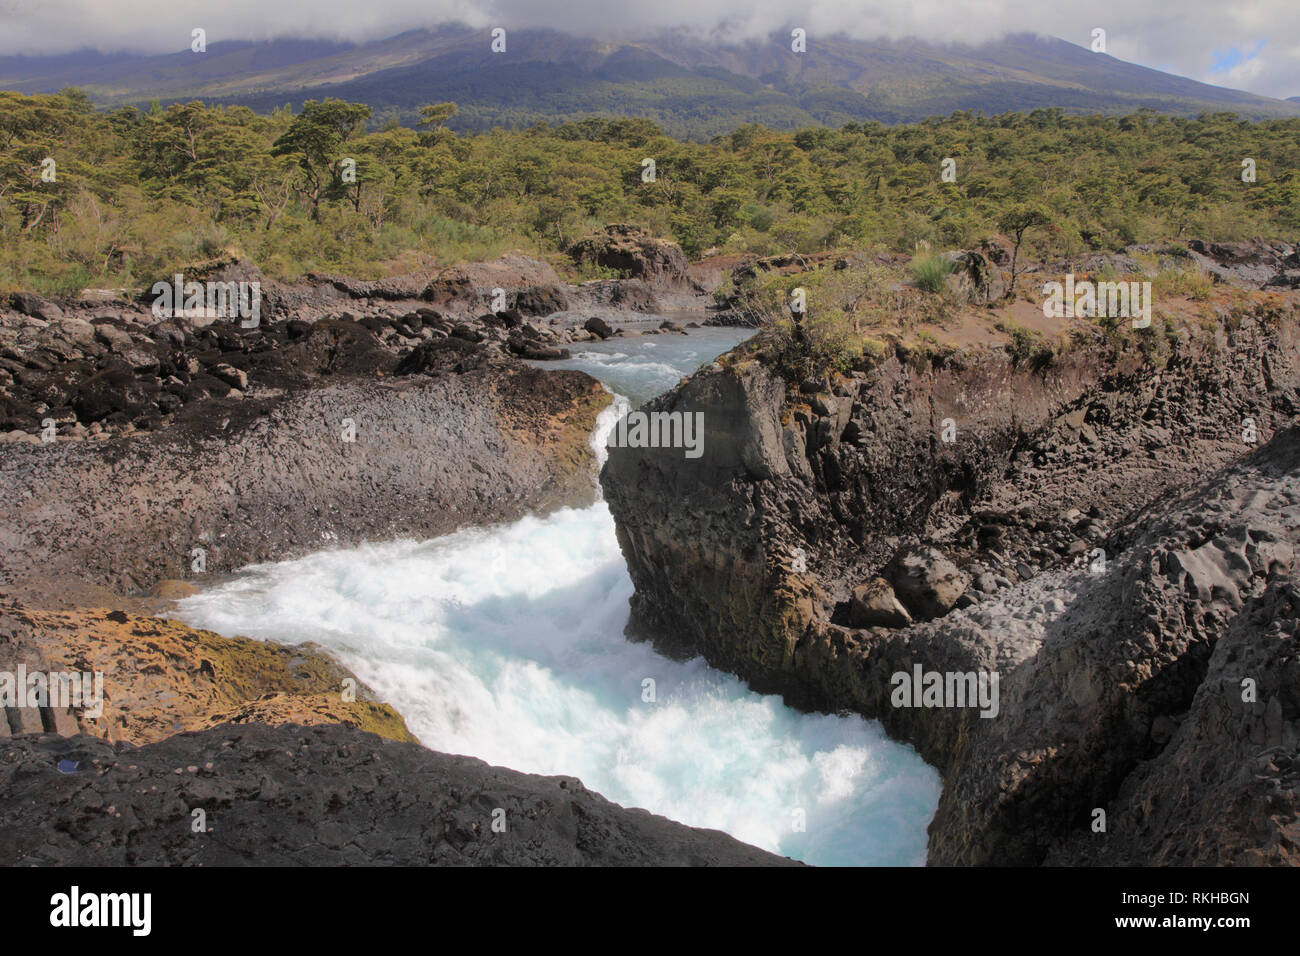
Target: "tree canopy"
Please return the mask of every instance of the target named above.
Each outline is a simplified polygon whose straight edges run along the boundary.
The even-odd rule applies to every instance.
[[[1039,217],[1020,231],[1026,247],[1056,256],[1195,235],[1210,239],[1293,238],[1300,229],[1300,119],[1247,122],[1227,112],[1185,119],[1143,111],[1128,117],[1070,116],[1057,109],[988,117],[962,113],[895,128],[869,122],[785,132],[750,123],[705,143],[675,141],[645,118],[594,117],[519,130],[459,135],[445,127],[457,104],[429,104],[419,131],[389,122],[375,129],[368,106],[336,100],[310,101],[297,115],[191,103],[100,111],[75,89],[52,95],[0,95],[0,284],[59,292],[90,284],[129,286],[180,264],[236,247],[271,275],[290,278],[312,269],[371,275],[492,256],[511,249],[548,256],[610,222],[631,222],[679,242],[693,258],[711,249],[739,253],[816,252],[850,247],[910,251],[919,243],[950,248],[972,245],[994,233],[1016,234],[1010,215],[1032,207]],[[1243,181],[1243,159],[1254,160],[1255,181]]]

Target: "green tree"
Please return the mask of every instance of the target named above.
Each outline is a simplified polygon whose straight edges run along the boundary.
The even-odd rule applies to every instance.
[[[1013,237],[1014,246],[1011,267],[1011,275],[1006,294],[1007,299],[1014,298],[1017,272],[1018,255],[1024,236],[1029,229],[1049,224],[1052,220],[1048,213],[1039,206],[1031,204],[1019,204],[1002,213],[998,220],[998,227],[1000,231]]]
[[[416,124],[417,129],[421,130],[420,141],[421,145],[426,146],[435,145],[443,140],[450,133],[445,128],[445,124],[459,113],[458,105],[453,102],[442,102],[421,107],[420,112],[421,120]]]
[[[295,118],[287,131],[275,141],[271,149],[272,156],[294,155],[302,174],[301,194],[310,202],[312,221],[320,222],[320,202],[331,194],[342,194],[345,184],[342,179],[345,157],[342,153],[343,145],[363,127],[370,114],[370,108],[363,104],[346,102],[332,98],[321,102],[310,100],[303,103],[303,111]]]

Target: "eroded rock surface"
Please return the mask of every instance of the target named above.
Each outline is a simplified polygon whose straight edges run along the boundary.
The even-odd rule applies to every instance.
[[[892,736],[911,743],[944,775],[945,791],[930,830],[929,862],[944,864],[1119,862],[1283,863],[1295,859],[1296,822],[1294,626],[1295,544],[1300,534],[1300,352],[1295,311],[1271,306],[1184,338],[1157,364],[1097,345],[1070,351],[1036,373],[997,353],[962,353],[922,365],[901,353],[862,366],[811,395],[789,387],[742,351],[650,404],[654,410],[704,411],[705,454],[691,463],[662,449],[613,449],[601,478],[634,583],[632,632],[678,654],[696,653],[803,708],[878,716]],[[949,594],[911,626],[861,626],[871,583],[903,548],[937,549],[958,570]],[[997,706],[898,706],[894,677],[919,673],[999,675]],[[1239,682],[1253,672],[1259,697],[1246,704]],[[1110,816],[1105,835],[1090,830],[1097,807]]]
[[[196,578],[336,544],[406,536],[427,536],[593,500],[594,460],[588,436],[609,395],[584,373],[539,370],[508,357],[508,337],[523,328],[541,350],[557,335],[505,314],[454,324],[430,308],[393,316],[344,315],[315,321],[269,320],[250,329],[233,320],[196,325],[186,318],[143,325],[127,318],[26,320],[15,333],[0,328],[0,340],[12,340],[0,361],[0,395],[15,430],[0,457],[0,586],[36,585],[38,593],[58,578],[128,591],[148,589],[160,580]]]
[[[395,740],[414,741],[401,716],[319,646],[308,643],[292,647],[240,637],[230,637],[122,608],[72,608],[50,611],[27,607],[12,599],[0,598],[0,671],[15,675],[21,665],[30,674],[102,674],[101,699],[98,704],[64,707],[12,707],[0,715],[0,737],[48,730],[68,737],[79,733],[139,745],[155,742],[180,731],[199,730],[224,722],[251,722],[315,724],[336,723],[373,732]]]

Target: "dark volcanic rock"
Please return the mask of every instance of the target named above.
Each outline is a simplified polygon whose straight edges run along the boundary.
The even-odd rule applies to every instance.
[[[897,597],[916,619],[926,620],[942,616],[953,608],[965,590],[968,583],[965,575],[937,549],[931,547],[909,546],[896,555],[883,571],[884,578],[890,582]]]
[[[587,319],[583,326],[585,330],[599,336],[602,340],[608,338],[614,334],[614,330],[609,324],[599,317],[592,317]]]
[[[1277,288],[1300,288],[1300,247],[1288,243],[1272,242],[1213,243],[1200,240],[1191,240],[1186,245],[1192,259],[1199,267],[1210,274],[1215,280],[1250,289]]]
[[[527,359],[548,361],[563,360],[571,357],[570,350],[540,345],[519,339],[511,339],[508,344],[513,353]]]
[[[455,338],[461,339],[470,343],[479,343],[485,340],[486,337],[483,332],[478,329],[462,323],[453,326],[450,335]]]
[[[85,380],[71,403],[81,421],[88,422],[102,421],[116,415],[124,420],[134,420],[149,410],[158,394],[157,379],[137,377],[130,366],[119,360],[110,360],[105,367]]]
[[[1223,325],[1188,337],[1157,363],[1095,344],[1067,352],[1039,373],[1016,367],[1008,357],[975,352],[921,365],[895,355],[861,365],[828,392],[802,396],[756,361],[739,359],[700,372],[646,409],[704,412],[704,455],[693,462],[650,448],[612,448],[601,480],[635,588],[629,631],[678,654],[697,654],[799,707],[880,718],[892,736],[910,743],[944,775],[945,787],[930,833],[929,861],[941,864],[1034,864],[1098,859],[1108,862],[1286,862],[1294,858],[1296,703],[1290,653],[1300,509],[1300,329],[1294,310],[1263,303]],[[938,548],[979,589],[941,617],[894,630],[844,627],[837,621],[853,612],[853,587],[880,575],[900,547]],[[962,707],[895,707],[892,675],[917,668],[942,674],[1000,674],[1000,706],[989,717]],[[1092,811],[1101,806],[1115,819],[1106,836],[1091,834]],[[1258,702],[1242,708],[1240,679],[1257,673]],[[942,441],[939,426],[951,417],[958,440]]]
[[[1160,751],[1157,757],[1139,764],[1107,806],[1109,831],[1120,836],[1108,840],[1084,830],[1049,853],[1045,862],[1054,865],[1300,865],[1300,673],[1300,591],[1293,559],[1287,553],[1279,560],[1276,556],[1251,565],[1268,576],[1261,592],[1247,602],[1215,644],[1187,710],[1154,716],[1145,734],[1145,748]],[[1254,694],[1246,694],[1245,680],[1254,682]],[[1201,608],[1216,614],[1213,601]]]
[[[640,279],[653,288],[675,287],[685,284],[688,264],[680,248],[673,242],[651,237],[637,227],[623,224],[607,225],[602,234],[582,239],[570,248],[569,255],[577,262],[592,262],[599,266],[617,270],[627,278]]]
[[[546,317],[567,309],[569,305],[567,297],[557,284],[550,286],[533,286],[519,293],[515,299],[514,310],[522,315]]]
[[[199,865],[214,866],[461,865],[572,866],[577,865],[740,866],[797,864],[742,843],[719,831],[691,828],[648,813],[612,804],[571,777],[542,777],[494,767],[473,758],[447,755],[335,725],[307,727],[227,724],[207,731],[182,734],[139,748],[82,737],[31,735],[4,740],[0,756],[0,865],[79,865],[88,866]],[[203,810],[206,832],[194,832],[195,810]]]
[[[477,353],[476,344],[459,337],[449,336],[444,338],[436,338],[419,345],[397,364],[395,374],[399,376],[449,369],[464,359]]]
[[[26,315],[48,321],[54,321],[63,316],[63,311],[59,306],[35,294],[23,292],[10,293],[9,304],[16,310]]]
[[[659,300],[652,289],[644,281],[632,279],[613,284],[608,300],[610,305],[634,312],[656,312],[659,307]]]
[[[472,374],[370,379],[347,377],[266,399],[208,399],[185,405],[158,433],[145,437],[10,445],[0,460],[0,583],[60,574],[116,588],[147,588],[160,579],[191,577],[191,549],[206,547],[209,573],[313,550],[328,542],[346,543],[409,536],[430,537],[470,525],[512,520],[527,513],[589,503],[595,496],[589,434],[609,395],[584,373],[487,364]],[[136,392],[121,382],[111,386],[97,378],[87,397],[103,401],[86,412],[111,418],[135,412]],[[310,340],[304,354],[325,368],[345,367],[352,359]],[[184,389],[225,396],[231,386],[213,376],[196,376]],[[325,342],[340,341],[326,329]]]
[[[375,368],[386,368],[391,362],[391,356],[382,346],[374,332],[354,322],[341,320],[324,320],[313,324],[306,336],[278,351],[275,356],[276,364],[295,371],[312,375],[330,375],[372,373]]]

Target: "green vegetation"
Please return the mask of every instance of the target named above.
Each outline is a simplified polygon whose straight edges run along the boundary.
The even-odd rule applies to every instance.
[[[998,328],[1010,336],[1011,341],[1008,353],[1016,366],[1027,364],[1033,371],[1040,371],[1051,364],[1054,356],[1053,348],[1043,341],[1042,333],[1015,323],[1009,323],[1005,325],[999,324]]]
[[[704,144],[675,141],[645,119],[593,119],[459,136],[445,126],[458,113],[451,102],[427,106],[419,132],[393,124],[366,132],[367,107],[333,100],[261,116],[244,107],[213,107],[195,103],[97,111],[84,95],[71,89],[55,96],[0,93],[0,285],[69,293],[83,286],[136,287],[185,264],[234,250],[253,259],[269,277],[293,278],[313,269],[372,277],[496,255],[511,249],[551,257],[608,222],[632,222],[677,241],[692,258],[709,250],[760,255],[870,248],[908,253],[924,242],[937,249],[967,247],[1011,225],[1008,214],[1028,210],[1024,254],[1053,257],[1195,235],[1218,240],[1295,235],[1300,229],[1300,119],[1248,123],[1229,113],[1184,120],[1142,112],[1127,117],[1069,116],[1055,108],[989,118],[963,114],[895,128],[871,123],[783,132],[749,124]],[[1259,181],[1248,186],[1238,179],[1242,155],[1257,160]],[[958,158],[958,182],[940,182],[941,159]],[[641,161],[655,158],[656,181],[643,182]],[[56,182],[41,179],[46,157],[56,162]]]
[[[1153,291],[1160,296],[1183,296],[1194,301],[1201,302],[1208,300],[1213,288],[1213,282],[1210,276],[1197,268],[1189,262],[1177,268],[1160,270],[1153,280]]]
[[[1026,234],[1031,228],[1051,225],[1052,214],[1037,204],[1029,204],[1018,202],[998,216],[998,229],[1013,238],[1013,252],[1007,290],[1007,298],[1014,298],[1016,285],[1018,258]]]
[[[847,372],[862,354],[862,343],[852,336],[847,326],[834,315],[779,318],[772,325],[772,356],[774,369],[789,381],[795,383],[823,379],[829,374]]]
[[[1128,318],[1106,315],[1078,319],[1052,337],[1013,320],[1003,309],[973,306],[959,291],[946,286],[935,293],[903,281],[928,254],[907,261],[902,255],[880,258],[849,254],[842,258],[824,259],[820,265],[798,274],[762,273],[729,287],[734,303],[773,332],[757,338],[769,364],[796,385],[868,365],[894,351],[919,370],[932,363],[959,361],[962,335],[991,343],[1001,342],[1014,366],[1032,373],[1044,373],[1075,348],[1094,348],[1103,341],[1116,352],[1137,352],[1149,364],[1165,360],[1193,324],[1203,331],[1218,328],[1210,307],[1173,304],[1171,313],[1156,307],[1152,326],[1135,330]],[[1229,306],[1233,314],[1269,314],[1250,291],[1213,286],[1209,277],[1192,266],[1184,249],[1174,255],[1153,255],[1133,272],[1118,272],[1112,265],[1087,278],[1097,281],[1151,281],[1156,302],[1185,297],[1199,303],[1214,299],[1214,310]],[[807,312],[799,316],[788,311],[794,288],[803,288]],[[1033,297],[1022,284],[1021,294],[1033,302]]]
[[[914,258],[909,266],[918,287],[928,292],[939,293],[943,291],[947,278],[953,272],[953,263],[941,256],[925,253]]]

